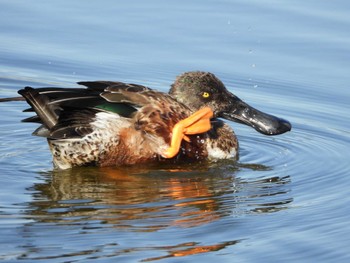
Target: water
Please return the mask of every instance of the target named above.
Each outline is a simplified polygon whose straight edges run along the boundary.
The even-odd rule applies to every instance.
[[[59,172],[52,169],[51,157],[45,140],[30,135],[37,125],[19,122],[30,114],[20,112],[27,107],[21,102],[2,103],[0,131],[0,260],[28,262],[214,262],[349,262],[349,214],[348,210],[350,125],[349,110],[350,92],[348,87],[350,66],[349,3],[345,1],[175,1],[110,1],[96,2],[78,1],[31,1],[1,1],[0,84],[0,97],[15,96],[18,89],[26,85],[38,87],[47,85],[74,86],[75,81],[105,79],[143,84],[165,91],[177,75],[188,70],[204,70],[214,72],[231,91],[255,107],[289,120],[293,125],[292,132],[276,137],[266,137],[247,127],[232,123],[240,142],[240,158],[238,162],[225,161],[209,164],[123,168],[80,168]]]

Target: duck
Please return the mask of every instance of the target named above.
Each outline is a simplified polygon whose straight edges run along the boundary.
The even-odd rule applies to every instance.
[[[169,162],[174,163],[208,161],[223,159],[237,159],[239,143],[233,129],[225,120],[236,122],[250,126],[260,133],[267,135],[279,135],[291,130],[291,125],[289,121],[258,110],[250,106],[228,90],[223,83],[213,73],[201,71],[192,71],[183,73],[177,76],[168,93],[155,90],[142,85],[111,81],[89,81],[77,82],[84,87],[77,88],[45,87],[38,88],[26,87],[18,91],[21,97],[2,99],[0,101],[19,100],[25,100],[31,107],[24,112],[35,112],[34,116],[21,120],[25,122],[33,122],[41,124],[32,134],[46,138],[53,157],[54,167],[58,169],[68,169],[78,166],[121,166]]]

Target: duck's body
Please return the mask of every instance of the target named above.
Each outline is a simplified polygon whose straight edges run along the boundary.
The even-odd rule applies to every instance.
[[[238,150],[238,142],[233,130],[226,124],[216,117],[222,117],[232,119],[241,109],[232,110],[232,101],[234,100],[241,105],[242,101],[227,91],[221,82],[212,73],[198,72],[189,72],[178,77],[169,94],[152,90],[144,86],[117,82],[98,81],[94,82],[78,82],[88,88],[41,88],[35,89],[28,87],[19,91],[31,106],[30,111],[35,111],[37,115],[23,121],[38,122],[42,124],[33,134],[47,138],[55,166],[61,169],[66,169],[75,166],[95,165],[97,166],[130,165],[143,163],[171,161],[234,158]],[[181,145],[179,151],[170,156],[166,154],[167,150],[172,144],[173,130],[176,124],[189,117],[204,106],[214,113],[210,121],[210,127],[204,130],[186,129],[187,133],[180,138]],[[265,119],[274,118],[273,127],[269,130],[264,127],[257,127],[247,122],[260,132],[267,134],[278,134],[290,130],[290,124],[284,120],[253,110],[257,113],[261,113]],[[262,126],[272,123],[265,121]],[[239,117],[240,123],[245,121]],[[247,114],[246,109],[243,114]]]
[[[147,87],[116,82],[95,82],[80,82],[88,88],[74,89],[40,88],[38,89],[26,88],[19,93],[34,105],[43,104],[43,115],[28,121],[39,121],[43,124],[34,134],[47,137],[50,148],[53,155],[54,164],[61,169],[85,165],[109,166],[130,165],[157,161],[157,162],[169,160],[162,157],[163,152],[169,147],[171,139],[172,129],[179,121],[190,116],[192,112],[188,107],[177,101],[168,94],[151,90]],[[211,132],[190,136],[191,142],[183,141],[181,149],[175,160],[195,160],[210,158],[227,158],[234,157],[237,149],[237,140],[231,128],[219,120],[215,120]],[[217,138],[222,143],[216,146]]]

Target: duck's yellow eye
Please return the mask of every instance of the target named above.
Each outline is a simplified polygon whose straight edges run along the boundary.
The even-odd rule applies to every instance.
[[[205,98],[209,98],[210,96],[211,95],[207,92],[203,92],[202,97]]]

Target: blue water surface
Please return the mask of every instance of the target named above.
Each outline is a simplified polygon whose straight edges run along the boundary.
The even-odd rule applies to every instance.
[[[243,125],[231,123],[240,141],[240,158],[238,162],[231,161],[177,166],[106,168],[80,168],[63,171],[54,171],[45,139],[31,136],[37,125],[19,122],[32,114],[21,112],[28,107],[22,102],[0,103],[0,260],[15,262],[214,262],[349,262],[350,216],[348,211],[350,179],[349,151],[350,143],[349,90],[350,48],[350,2],[342,0],[330,1],[241,1],[237,0],[143,1],[36,1],[2,0],[0,4],[0,98],[17,96],[17,90],[25,86],[53,86],[76,87],[75,82],[85,80],[112,80],[141,84],[166,92],[176,76],[186,71],[200,70],[213,72],[223,81],[229,90],[256,108],[289,120],[294,125],[291,132],[275,137],[264,136]]]

